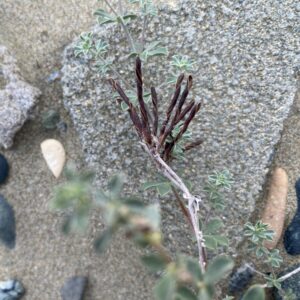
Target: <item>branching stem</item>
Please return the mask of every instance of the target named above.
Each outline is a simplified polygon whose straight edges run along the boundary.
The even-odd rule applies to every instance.
[[[205,270],[206,264],[205,255],[203,234],[199,227],[198,217],[199,205],[201,201],[202,201],[200,197],[196,197],[192,195],[187,187],[182,180],[168,164],[163,160],[158,152],[153,148],[150,149],[145,143],[141,142],[141,144],[144,149],[150,156],[155,163],[157,167],[164,177],[171,181],[174,186],[181,190],[184,199],[188,200],[188,209],[190,218],[195,236],[197,241],[199,260],[199,265],[203,273]]]

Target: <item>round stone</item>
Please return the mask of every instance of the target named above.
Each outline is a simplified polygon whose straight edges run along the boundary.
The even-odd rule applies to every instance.
[[[1,154],[0,155],[0,184],[4,183],[6,180],[8,176],[9,170],[9,166],[7,161],[5,157]]]

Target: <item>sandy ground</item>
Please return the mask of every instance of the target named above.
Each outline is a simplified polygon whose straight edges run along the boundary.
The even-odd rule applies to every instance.
[[[93,215],[93,225],[86,237],[74,236],[66,238],[60,232],[61,217],[49,211],[48,206],[53,188],[64,179],[55,180],[47,168],[40,151],[40,143],[47,138],[56,138],[62,141],[68,154],[68,160],[74,160],[79,166],[83,165],[83,154],[70,121],[63,108],[61,91],[59,82],[46,83],[47,76],[60,68],[60,59],[63,48],[79,33],[89,28],[93,21],[92,13],[97,5],[97,0],[76,1],[72,0],[29,0],[21,1],[5,0],[0,2],[0,43],[6,45],[15,55],[27,81],[41,89],[43,93],[33,119],[27,123],[17,136],[13,148],[4,152],[11,165],[11,172],[9,180],[6,185],[0,187],[0,192],[14,206],[17,220],[17,247],[12,252],[0,247],[0,280],[15,277],[20,278],[27,290],[26,300],[53,300],[60,299],[59,290],[65,279],[75,274],[88,275],[90,280],[90,286],[86,299],[103,299],[107,300],[124,299],[116,296],[135,285],[132,281],[136,276],[145,276],[145,285],[141,288],[142,294],[137,295],[137,299],[149,299],[149,285],[154,283],[141,270],[136,251],[132,250],[131,255],[125,255],[129,246],[121,239],[117,239],[113,246],[114,250],[103,257],[96,256],[90,242],[101,226],[97,221],[97,215]],[[281,142],[278,146],[274,164],[286,168],[290,178],[290,185],[287,214],[289,221],[292,217],[296,206],[294,184],[299,175],[300,157],[300,97],[298,97],[289,118],[286,122]],[[39,114],[49,108],[57,108],[70,127],[64,136],[55,131],[47,131],[42,128]],[[104,270],[111,275],[105,277],[106,282],[101,279],[99,275]],[[285,256],[287,265],[296,259]],[[262,197],[258,202],[258,212],[263,204]],[[114,282],[114,290],[108,290],[112,287],[109,281]],[[124,264],[124,255],[128,261]]]

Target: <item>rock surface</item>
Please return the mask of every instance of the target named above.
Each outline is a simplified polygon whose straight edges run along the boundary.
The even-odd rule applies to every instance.
[[[9,170],[9,166],[7,161],[5,157],[1,154],[0,155],[0,184],[4,183],[6,180],[8,176]]]
[[[300,253],[300,179],[298,179],[295,185],[296,192],[297,198],[297,210],[295,215],[291,222],[288,226],[285,232],[284,237],[284,245],[286,250],[288,254],[293,255],[299,255]]]
[[[19,281],[15,280],[10,280],[6,281],[0,282],[0,300],[17,300],[21,298],[25,291],[22,285]]]
[[[62,300],[82,300],[87,283],[87,278],[82,276],[74,276],[67,280],[63,287],[62,286],[61,292]]]
[[[147,41],[159,40],[169,47],[169,53],[186,55],[195,60],[195,85],[192,97],[203,100],[203,107],[193,128],[194,136],[203,138],[204,142],[201,149],[188,156],[189,161],[185,175],[195,178],[194,192],[201,194],[205,179],[214,170],[228,169],[233,175],[235,182],[231,192],[227,192],[225,197],[230,205],[223,213],[226,231],[230,234],[231,252],[235,252],[235,248],[242,236],[241,232],[242,226],[250,216],[255,206],[255,201],[263,183],[274,153],[274,147],[279,140],[284,121],[288,114],[296,92],[296,80],[294,76],[294,70],[299,62],[297,55],[299,44],[296,7],[297,1],[291,0],[280,2],[274,0],[266,2],[261,0],[252,1],[198,1],[182,0],[179,9],[163,8],[150,26]],[[104,78],[92,70],[85,59],[75,58],[73,44],[66,49],[64,57],[63,78],[64,103],[70,113],[81,140],[87,162],[96,169],[100,184],[111,174],[123,170],[127,171],[130,183],[136,187],[144,180],[149,180],[149,170],[154,169],[146,156],[140,149],[127,116],[120,111],[113,100],[111,90]],[[94,35],[108,40],[110,47],[109,58],[114,58],[122,75],[132,83],[134,62],[127,59],[128,50],[125,45],[123,32],[113,26],[106,29],[94,27]],[[167,78],[171,73],[170,58],[155,59],[146,65],[146,83],[158,86],[162,78]],[[172,219],[175,214],[172,205],[166,203],[165,208],[170,213],[168,227],[173,241],[177,239],[182,242],[182,232],[180,228],[175,229]],[[159,90],[159,96],[164,95],[163,103],[168,102],[167,92]],[[132,31],[137,32],[137,26],[133,22]]]
[[[33,87],[24,81],[14,59],[5,47],[0,45],[0,147],[8,148],[12,146],[15,133],[20,130],[26,120],[28,119],[29,115],[37,101],[37,99],[41,93],[38,89]]]
[[[0,241],[6,246],[11,249],[15,247],[15,241],[16,237],[15,228],[15,218],[14,211],[11,205],[6,201],[2,195],[0,195]]]
[[[296,297],[296,299],[299,299],[300,291],[300,272],[299,272],[294,275],[283,281],[281,284],[282,289],[286,292],[289,290],[291,290]],[[285,275],[299,267],[300,267],[300,264],[296,264],[290,267],[279,275],[279,277],[281,277]],[[277,289],[274,289],[274,296],[275,300],[283,300],[282,296],[279,293]]]
[[[54,139],[47,139],[41,143],[41,147],[42,153],[49,168],[55,177],[58,178],[60,175],[64,167],[66,159],[66,154],[63,145],[58,141]]]
[[[274,236],[272,241],[268,241],[263,244],[268,248],[271,249],[275,248],[281,236],[283,228],[285,217],[286,204],[287,200],[288,188],[288,176],[285,170],[281,168],[276,168],[273,172],[272,176],[265,208],[262,217],[262,222],[268,224],[270,229],[274,231]]]

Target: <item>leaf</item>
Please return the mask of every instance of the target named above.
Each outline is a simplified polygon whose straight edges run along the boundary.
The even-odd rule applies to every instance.
[[[112,197],[117,197],[119,196],[121,192],[123,187],[124,179],[123,175],[116,175],[114,176],[113,176],[108,184],[108,188]]]
[[[95,202],[100,205],[102,206],[106,204],[108,204],[106,203],[110,200],[109,198],[106,194],[102,189],[98,189],[95,193]]]
[[[161,218],[160,209],[159,205],[155,204],[151,205],[146,206],[141,213],[144,217],[146,217],[148,221],[149,221],[153,228],[154,229],[158,229],[160,228],[160,224]]]
[[[110,229],[106,229],[99,238],[95,240],[94,246],[97,252],[102,253],[105,251],[109,243],[112,238],[112,230]]]
[[[143,202],[136,198],[130,197],[126,197],[128,198],[122,198],[122,203],[126,204],[128,206],[133,209],[139,209],[144,208],[145,204],[144,206]]]
[[[146,255],[141,257],[141,259],[143,263],[150,271],[155,272],[163,270],[166,266],[166,262],[164,261],[162,257],[156,254],[149,254],[151,255]]]
[[[210,289],[209,289],[206,286],[202,287],[199,291],[198,296],[198,300],[212,300],[213,295]]]
[[[202,280],[203,279],[203,275],[201,269],[200,269],[198,261],[195,259],[189,257],[186,259],[186,263],[187,271],[190,272],[190,273],[195,280],[196,281]]]
[[[146,190],[151,188],[155,188],[159,194],[160,196],[164,196],[170,192],[171,192],[171,184],[168,182],[145,182],[142,186],[143,190]]]
[[[99,9],[95,11],[94,15],[98,17],[98,21],[99,25],[107,24],[109,23],[113,23],[117,21],[117,19],[113,16],[109,14],[109,13],[102,9]]]
[[[138,17],[136,14],[130,13],[131,14],[127,14],[123,16],[123,20],[124,20],[126,24],[135,19]]]
[[[215,235],[213,236],[216,241],[218,245],[223,246],[227,246],[229,245],[229,241],[226,237],[219,235]]]
[[[213,234],[217,232],[220,228],[224,226],[224,224],[220,218],[213,218],[215,219],[211,219],[206,226],[204,230],[205,234]]]
[[[177,288],[177,292],[176,296],[180,299],[178,300],[197,300],[197,296],[195,295],[193,291],[192,291],[188,288],[184,286]]]
[[[208,266],[207,270],[205,274],[205,281],[211,284],[215,284],[216,283],[226,276],[229,271],[233,268],[234,264],[233,260],[227,256],[222,255],[224,256],[219,256],[214,259],[213,260]]]
[[[216,250],[217,246],[217,242],[214,237],[215,236],[209,235],[204,235],[203,238],[204,236],[204,241],[205,247],[212,250]]]
[[[258,285],[254,285],[249,288],[246,293],[243,297],[242,300],[264,300],[265,298],[265,293],[264,289],[260,286]]]
[[[159,281],[154,288],[154,294],[156,299],[159,300],[173,300],[173,298],[176,288],[176,282],[175,278],[171,275],[167,273],[167,274],[162,277]]]

